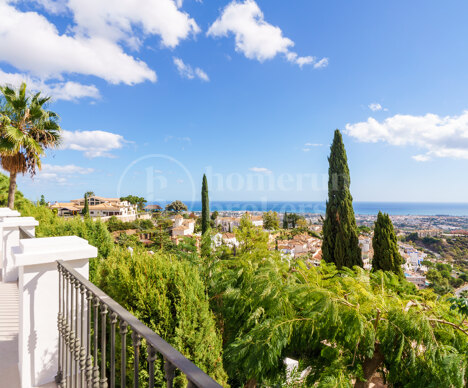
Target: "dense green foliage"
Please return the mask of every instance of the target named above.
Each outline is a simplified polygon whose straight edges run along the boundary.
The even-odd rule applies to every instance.
[[[323,243],[322,245],[323,259],[327,262],[335,263],[338,268],[347,267],[351,268],[356,265],[362,267],[363,265],[358,239],[356,223],[352,203],[352,197],[350,191],[350,177],[346,152],[340,131],[336,129],[331,149],[330,155],[328,159],[329,163],[328,199],[326,207],[326,214],[323,226]]]
[[[246,253],[259,252],[264,255],[268,250],[268,239],[269,241],[268,233],[253,225],[249,215],[246,212],[242,217],[240,221],[239,227],[235,229],[235,234],[236,238],[239,243],[239,249],[241,253]]]
[[[372,270],[375,271],[381,270],[386,271],[391,271],[399,276],[403,276],[403,271],[401,266],[404,262],[402,257],[399,252],[397,240],[392,221],[391,220],[388,214],[379,212],[375,223],[374,234],[372,241],[372,245],[374,252],[372,264]]]
[[[283,229],[292,229],[296,228],[301,221],[301,220],[305,221],[304,217],[301,215],[294,213],[289,213],[285,212],[283,218]]]
[[[374,375],[380,373],[388,383],[394,386],[419,387],[464,387],[468,345],[467,332],[458,327],[461,318],[445,301],[438,301],[430,291],[418,292],[414,286],[390,272],[379,271],[371,274],[359,268],[338,271],[333,264],[307,268],[299,262],[291,268],[272,254],[261,259],[248,255],[242,255],[234,260],[225,260],[218,263],[210,283],[210,293],[213,299],[212,305],[218,316],[225,341],[225,365],[232,386],[242,386],[248,382],[252,386],[262,386],[285,380],[283,358],[291,357],[300,361],[301,368],[311,367],[306,386],[335,387],[350,387],[357,378],[356,386],[363,386]]]
[[[183,211],[187,211],[187,207],[182,201],[178,200],[175,201],[167,205],[165,209],[168,211],[179,212]]]
[[[173,257],[158,253],[151,256],[143,250],[136,250],[132,256],[127,250],[114,249],[112,254],[105,260],[99,262],[96,284],[178,350],[221,384],[225,384],[227,379],[222,362],[222,344],[205,291],[205,287],[196,270],[190,263],[177,260]],[[163,373],[161,369],[157,374],[156,386],[163,386],[162,377]],[[184,376],[178,376],[176,386],[183,386]]]
[[[149,230],[154,228],[154,224],[151,220],[143,219],[136,219],[135,221],[127,222],[122,221],[116,217],[112,215],[106,223],[107,227],[110,232],[119,231],[129,230],[130,229]]]
[[[360,225],[359,227],[358,225],[358,232],[361,234],[366,234],[366,235],[370,234],[372,230],[368,227],[364,225]]]
[[[186,238],[169,255],[163,251],[148,255],[143,248],[136,248],[133,254],[113,246],[104,223],[90,219],[60,219],[49,208],[28,203],[24,207],[24,215],[32,215],[42,222],[37,235],[78,234],[100,248],[101,258],[93,271],[95,283],[223,385],[227,383],[226,370],[232,387],[253,386],[284,386],[286,377],[283,359],[289,357],[299,360],[301,370],[311,367],[304,386],[350,387],[357,378],[367,381],[379,372],[392,386],[425,387],[464,387],[468,343],[463,321],[464,314],[447,301],[437,298],[430,290],[418,291],[411,284],[391,273],[379,271],[371,274],[360,269],[338,271],[333,264],[307,268],[300,260],[291,264],[282,260],[279,253],[268,249],[268,234],[254,226],[246,214],[236,232],[240,246],[236,257],[226,246],[201,256],[197,251],[194,239]],[[142,382],[147,375],[146,361],[141,359]],[[157,383],[161,383],[163,374],[159,361],[156,375]],[[211,311],[215,312],[215,321],[210,311],[206,291],[210,297]],[[178,376],[177,386],[183,386],[183,376]]]
[[[40,201],[37,203],[41,206],[45,206],[47,205],[47,201],[46,203],[44,195],[41,195]]]
[[[269,211],[263,213],[263,225],[264,229],[269,230],[275,230],[279,229],[279,220],[278,213],[275,211]]]
[[[466,275],[457,276],[453,276],[453,269],[450,264],[438,263],[429,265],[429,269],[426,274],[426,279],[430,282],[430,286],[434,291],[440,295],[444,295],[463,285],[466,279]]]
[[[202,234],[205,234],[210,228],[210,210],[209,203],[208,184],[207,179],[205,174],[204,173],[203,177],[201,193],[202,203],[201,224],[201,228]]]
[[[448,299],[448,300],[451,304],[451,309],[453,310],[457,310],[459,314],[463,317],[463,321],[468,315],[468,299],[464,297],[459,298],[455,297],[453,297]]]

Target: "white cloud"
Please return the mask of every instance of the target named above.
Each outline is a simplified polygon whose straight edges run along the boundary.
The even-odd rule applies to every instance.
[[[289,62],[295,63],[301,67],[305,65],[312,64],[317,68],[326,66],[329,61],[325,58],[316,61],[316,58],[311,56],[301,57],[296,53],[289,50],[294,46],[294,42],[290,39],[284,36],[282,30],[278,27],[270,24],[264,20],[264,15],[254,0],[246,0],[243,2],[238,2],[234,0],[224,8],[220,17],[212,24],[207,33],[208,36],[217,37],[224,37],[232,33],[235,37],[236,51],[241,52],[249,59],[255,59],[261,62],[271,59],[279,54],[283,54]]]
[[[396,146],[412,146],[426,151],[426,153],[414,155],[413,159],[421,162],[429,160],[434,157],[445,158],[468,159],[468,111],[464,111],[460,116],[448,116],[442,117],[438,115],[429,113],[423,116],[401,115],[399,114],[388,118],[380,122],[370,116],[367,121],[346,125],[346,133],[359,141],[372,143],[383,142]]]
[[[382,104],[376,103],[372,103],[368,105],[369,109],[375,112],[376,111],[381,111],[383,109],[381,105]]]
[[[195,70],[195,75],[196,73],[197,77],[206,82],[210,81],[208,76],[202,69],[197,67]]]
[[[75,99],[83,97],[97,98],[100,94],[94,85],[85,85],[74,82],[68,82],[63,77],[77,74],[102,78],[110,83],[132,85],[147,81],[155,82],[157,78],[156,73],[145,62],[125,52],[122,43],[131,49],[138,50],[146,36],[160,36],[162,46],[174,48],[183,40],[197,34],[200,30],[194,19],[180,8],[183,1],[165,0],[141,0],[137,3],[126,0],[68,0],[64,1],[50,0],[33,0],[50,14],[62,14],[72,18],[72,22],[63,33],[44,15],[33,11],[24,12],[16,8],[18,0],[0,0],[0,14],[2,18],[0,25],[0,61],[16,67],[17,71],[9,74],[9,78],[14,77],[30,78],[30,82],[50,92],[57,99]],[[206,74],[200,68],[197,77],[207,80]]]
[[[22,82],[26,82],[29,89],[35,92],[40,91],[47,96],[52,96],[54,100],[74,100],[86,97],[95,98],[95,99],[100,97],[99,90],[93,85],[86,85],[71,81],[63,82],[54,82],[46,83],[38,78],[29,76],[24,74],[14,73],[9,73],[3,72],[0,68],[0,84],[6,84],[18,87]]]
[[[121,135],[103,131],[68,131],[64,130],[62,134],[63,140],[61,148],[85,152],[84,155],[89,158],[102,157],[114,157],[111,151],[122,148],[127,141]]]
[[[249,170],[257,173],[270,174],[273,172],[267,168],[261,167],[250,167]]]
[[[297,53],[288,51],[285,53],[286,57],[286,58],[289,62],[294,63],[298,65],[302,68],[304,65],[308,65],[314,63],[315,59],[315,57],[309,56],[303,57],[299,57]]]
[[[202,69],[198,68],[198,67],[194,69],[189,65],[184,63],[182,59],[175,57],[174,56],[173,61],[181,77],[189,79],[193,79],[196,77],[206,82],[210,80],[208,76]]]
[[[192,79],[194,78],[194,75],[193,70],[190,65],[186,65],[180,58],[173,57],[173,61],[180,75],[185,78]]]
[[[174,48],[183,40],[198,33],[200,29],[194,19],[180,9],[182,2],[171,0],[142,0],[135,2],[124,0],[68,0],[68,7],[73,14],[76,25],[75,31],[83,35],[102,37],[112,41],[131,41],[140,29],[144,35],[160,35],[162,45],[167,47]]]
[[[81,98],[87,97],[94,98],[99,98],[100,96],[99,90],[93,85],[85,85],[71,81],[68,81],[63,83],[53,83],[45,86],[37,90],[41,90],[50,95],[57,100],[75,100]]]
[[[51,181],[59,184],[63,184],[67,183],[67,178],[58,176],[58,174],[42,172],[38,172],[34,178],[35,178],[35,180],[40,182],[43,181]]]
[[[99,37],[73,36],[59,33],[56,27],[43,16],[33,12],[21,12],[11,6],[0,2],[0,12],[2,19],[0,26],[0,60],[7,62],[21,71],[29,73],[44,80],[51,79],[59,79],[65,74],[79,73],[85,75],[94,75],[114,84],[123,83],[130,85],[148,80],[156,82],[156,74],[145,63],[126,54],[119,45],[109,40]]]
[[[164,139],[165,143],[166,142],[173,140],[180,142],[184,142],[191,143],[192,139],[189,137],[188,136],[184,137],[175,137],[171,135],[166,135]]]
[[[66,2],[58,0],[32,0],[36,3],[52,14],[63,14],[66,12],[67,8]]]
[[[304,152],[308,152],[312,149],[309,147],[319,147],[323,146],[323,144],[317,143],[311,143],[309,142],[304,144],[304,148],[302,148],[302,151]]]
[[[61,184],[65,184],[71,179],[76,178],[76,175],[85,175],[90,174],[94,172],[94,168],[86,168],[70,164],[71,165],[57,165],[43,164],[42,169],[38,171],[35,178],[39,181],[51,181],[55,183]]]
[[[429,155],[419,154],[421,155],[416,155],[412,156],[413,159],[419,162],[424,162],[430,160],[430,156]]]
[[[80,166],[72,165],[74,164],[65,165],[61,165],[63,166],[57,165],[44,164],[42,165],[42,169],[41,171],[49,173],[64,174],[68,175],[79,174],[84,175],[89,174],[94,172],[94,168],[85,168]]]
[[[314,63],[314,68],[318,69],[327,67],[329,62],[329,59],[327,58],[323,58],[318,61]]]

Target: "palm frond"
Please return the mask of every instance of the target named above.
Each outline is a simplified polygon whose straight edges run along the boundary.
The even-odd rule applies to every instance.
[[[17,153],[13,155],[2,155],[0,159],[0,163],[3,169],[11,173],[20,173],[25,174],[28,170],[25,156],[21,153]]]
[[[27,91],[26,83],[22,83],[18,90],[8,85],[0,87],[0,155],[2,166],[9,171],[24,173],[28,170],[33,176],[37,168],[41,167],[41,157],[45,155],[45,149],[54,148],[60,144],[61,136],[61,129],[58,123],[59,117],[56,113],[45,109],[45,105],[50,101],[50,97],[41,95],[40,91],[32,95]]]

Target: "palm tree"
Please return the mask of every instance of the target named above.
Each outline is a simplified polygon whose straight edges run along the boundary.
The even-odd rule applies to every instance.
[[[26,91],[26,84],[22,83],[17,91],[9,86],[0,87],[0,164],[3,169],[9,172],[10,176],[8,195],[8,206],[13,210],[15,195],[17,173],[25,174],[29,172],[32,178],[41,167],[41,157],[45,155],[45,150],[59,145],[61,128],[58,124],[58,115],[45,109],[45,104],[50,101],[50,97],[42,97],[40,92],[32,95]]]

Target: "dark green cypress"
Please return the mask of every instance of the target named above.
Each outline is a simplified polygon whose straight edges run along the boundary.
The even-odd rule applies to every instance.
[[[283,229],[288,229],[288,214],[289,213],[285,212],[283,218]]]
[[[85,217],[89,216],[89,208],[88,197],[88,193],[85,193],[84,198],[84,207],[82,211],[82,213]]]
[[[359,243],[357,229],[350,190],[350,177],[346,152],[340,131],[336,130],[334,134],[334,138],[331,148],[329,159],[328,157],[329,165],[328,200],[326,206],[326,214],[323,226],[323,238],[322,251],[323,259],[327,262],[334,262],[338,269],[344,266],[351,268],[356,265],[362,267],[363,265]]]
[[[205,233],[210,227],[210,211],[209,206],[208,185],[206,176],[205,174],[203,175],[202,188],[201,194],[202,200],[202,234],[206,234]]]
[[[385,271],[391,271],[400,276],[403,276],[403,271],[400,265],[403,263],[403,259],[399,252],[396,236],[392,222],[388,214],[379,212],[375,223],[374,234],[372,242],[374,253],[372,265],[372,271],[382,270]]]

